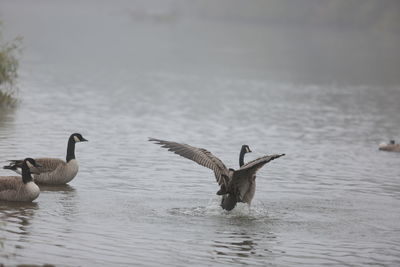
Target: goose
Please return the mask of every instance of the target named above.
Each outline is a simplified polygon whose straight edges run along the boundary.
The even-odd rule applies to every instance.
[[[22,177],[20,176],[0,176],[0,200],[11,201],[21,201],[30,202],[34,200],[39,196],[40,192],[39,188],[33,181],[31,174],[37,171],[37,168],[41,166],[33,158],[27,158],[22,161],[21,166]]]
[[[392,140],[388,143],[390,144],[383,143],[379,145],[379,150],[395,152],[400,152],[400,144],[397,143],[396,145],[395,140]]]
[[[81,142],[88,141],[87,139],[83,138],[81,134],[75,133],[69,137],[68,142],[66,158],[66,162],[61,159],[53,158],[39,158],[35,159],[42,167],[38,168],[39,174],[34,174],[34,180],[36,183],[54,185],[65,184],[69,182],[77,175],[79,167],[77,161],[75,157],[75,143]],[[18,172],[20,171],[22,160],[10,160],[10,165],[2,167],[5,169],[9,169]]]
[[[194,161],[197,163],[214,171],[215,177],[220,188],[216,195],[222,195],[221,206],[224,210],[230,211],[236,206],[237,202],[242,202],[250,205],[255,193],[255,189],[256,185],[255,180],[257,171],[267,163],[286,154],[277,154],[264,156],[244,164],[243,161],[244,154],[250,152],[248,146],[242,146],[239,162],[241,166],[238,170],[228,169],[223,162],[206,149],[194,147],[187,144],[182,144],[153,138],[149,138],[149,141],[153,142],[170,151],[181,156]]]

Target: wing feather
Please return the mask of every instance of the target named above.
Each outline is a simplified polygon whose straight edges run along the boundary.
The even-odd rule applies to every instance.
[[[55,170],[58,167],[66,164],[66,162],[60,159],[54,158],[37,158],[34,160],[42,166],[40,167],[36,167],[37,171],[41,173],[51,172]],[[7,169],[11,169],[20,168],[22,167],[23,160],[9,160],[10,164],[4,167]]]
[[[22,179],[20,176],[0,176],[0,193],[3,192],[10,190],[14,190],[16,189],[18,184],[21,183]]]
[[[38,168],[39,172],[43,173],[46,172],[51,172],[58,168],[60,166],[66,165],[66,163],[64,160],[55,158],[38,158],[34,160],[42,166]]]
[[[235,174],[245,174],[245,172],[247,176],[253,175],[261,168],[267,163],[271,161],[280,157],[284,156],[286,154],[273,154],[275,155],[270,155],[264,156],[249,162],[245,164],[239,169],[235,171]]]
[[[234,194],[236,195],[238,201],[251,201],[254,194],[255,186],[255,180],[256,172],[261,168],[267,163],[275,159],[285,155],[286,154],[275,154],[273,155],[264,156],[249,162],[245,164],[239,169],[234,172],[232,177],[230,186],[230,190],[234,190]],[[249,187],[254,187],[251,191]],[[253,195],[247,195],[251,193]]]
[[[226,185],[228,181],[229,177],[229,172],[224,163],[210,152],[205,149],[201,148],[194,147],[186,144],[182,144],[174,142],[167,141],[151,138],[148,140],[154,142],[157,144],[161,145],[161,147],[166,148],[170,151],[181,156],[194,161],[195,162],[214,171],[215,177],[219,185]]]

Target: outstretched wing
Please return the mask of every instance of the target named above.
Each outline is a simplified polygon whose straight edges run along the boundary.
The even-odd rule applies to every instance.
[[[253,198],[255,188],[255,184],[253,180],[255,179],[256,172],[261,168],[267,163],[275,159],[285,155],[286,154],[277,154],[273,155],[265,156],[249,162],[244,165],[239,169],[234,172],[232,177],[230,186],[237,198],[237,201],[248,202]]]
[[[220,159],[219,159],[210,152],[205,149],[201,148],[197,148],[186,144],[182,144],[174,142],[172,142],[151,138],[148,140],[160,145],[164,148],[166,148],[170,151],[174,152],[174,153],[186,158],[194,161],[198,164],[213,170],[217,181],[219,185],[225,185],[226,187],[229,177],[229,171]]]
[[[248,176],[255,175],[255,173],[267,163],[273,160],[285,155],[286,154],[273,154],[275,155],[270,155],[264,156],[249,162],[245,164],[239,169],[235,171],[235,174],[244,175]]]

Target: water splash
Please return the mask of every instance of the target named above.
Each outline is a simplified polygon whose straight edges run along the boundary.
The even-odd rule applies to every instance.
[[[221,208],[220,203],[220,199],[216,198],[212,198],[206,206],[189,207],[179,208],[173,208],[168,211],[169,214],[174,215],[190,216],[199,217],[221,217],[237,219],[244,219],[257,220],[267,218],[267,210],[265,206],[258,204],[250,206],[245,203],[237,203],[236,207],[232,211],[227,211]]]

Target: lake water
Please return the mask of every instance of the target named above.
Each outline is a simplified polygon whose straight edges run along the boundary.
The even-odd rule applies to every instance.
[[[76,155],[81,168],[77,177],[66,186],[42,187],[40,197],[31,204],[0,203],[0,263],[7,265],[30,264],[64,266],[243,266],[400,266],[400,153],[378,152],[378,144],[391,138],[400,139],[400,91],[398,87],[328,85],[271,80],[261,65],[250,63],[264,55],[260,47],[250,47],[246,41],[230,47],[217,35],[225,33],[238,43],[247,28],[242,25],[236,40],[231,30],[237,26],[214,22],[213,31],[203,33],[202,28],[212,22],[176,21],[163,13],[159,16],[146,14],[136,19],[115,15],[123,9],[109,6],[96,11],[109,15],[101,18],[86,9],[75,9],[68,5],[45,7],[21,1],[2,2],[7,29],[25,36],[19,83],[20,106],[12,110],[0,110],[0,162],[5,165],[7,159],[47,156],[65,158],[68,135],[79,131],[89,142],[76,144]],[[219,206],[218,188],[212,172],[147,141],[149,137],[181,142],[208,149],[230,167],[237,168],[241,144],[248,144],[253,152],[246,155],[245,162],[266,154],[287,153],[283,157],[268,164],[258,172],[256,193],[252,206],[239,205],[231,212],[225,212]],[[249,60],[243,65],[237,64],[238,55]],[[68,14],[76,10],[75,18],[69,23]],[[13,175],[2,169],[0,175]],[[11,16],[21,12],[21,19]],[[211,44],[205,42],[203,38],[210,38]],[[251,55],[244,53],[253,48]]]

